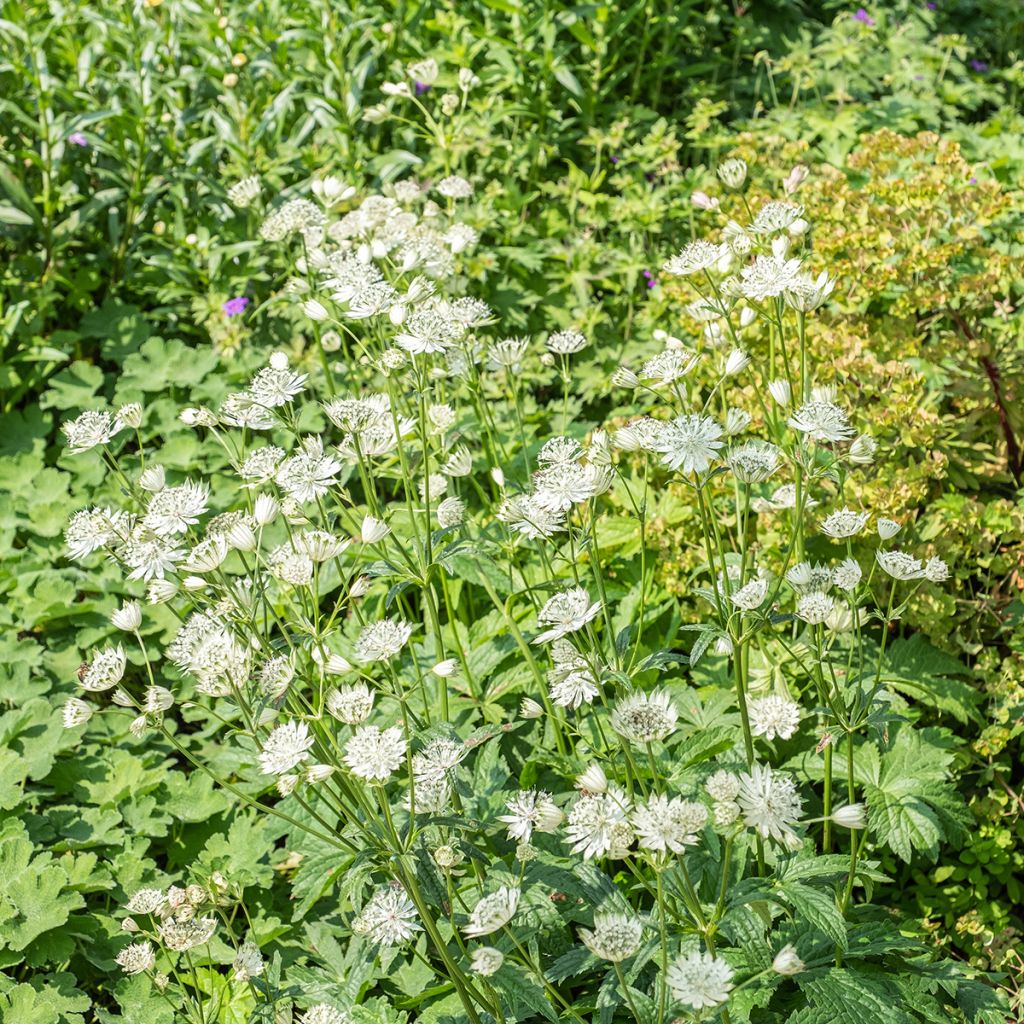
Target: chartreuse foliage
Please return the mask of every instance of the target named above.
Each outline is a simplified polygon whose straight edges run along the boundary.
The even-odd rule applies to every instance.
[[[1023,697],[1020,537],[1020,56],[1020,15],[988,0],[813,9],[778,0],[751,11],[709,3],[574,8],[491,3],[346,9],[336,3],[47,5],[5,4],[0,67],[0,427],[0,622],[0,1020],[39,1022],[285,1021],[324,1003],[365,1022],[466,1020],[458,979],[499,1002],[506,1020],[574,1019],[552,988],[587,1020],[660,1018],[657,851],[583,861],[557,832],[533,832],[534,859],[518,861],[501,816],[517,790],[550,791],[563,814],[578,800],[574,779],[600,755],[613,785],[653,786],[714,809],[704,785],[714,770],[747,771],[735,660],[751,703],[771,693],[800,703],[804,714],[790,739],[752,737],[755,757],[792,779],[802,800],[799,852],[767,840],[763,873],[753,830],[732,840],[712,822],[682,854],[696,898],[672,872],[663,876],[670,957],[714,948],[733,971],[730,1020],[1006,1020],[993,986],[1017,1002],[1022,861],[1020,743]],[[407,436],[408,465],[378,457],[367,474],[380,508],[413,557],[355,544],[317,575],[318,606],[339,607],[337,651],[351,661],[362,624],[387,616],[421,624],[394,664],[411,712],[435,719],[409,749],[452,738],[468,751],[449,779],[453,806],[418,825],[408,850],[393,855],[379,806],[325,806],[349,767],[282,798],[259,769],[258,750],[292,698],[250,729],[229,699],[195,696],[195,678],[164,660],[180,622],[169,605],[145,605],[137,639],[111,626],[110,614],[146,589],[98,554],[83,565],[66,557],[63,532],[74,509],[140,505],[138,455],[164,467],[168,485],[209,480],[210,507],[187,541],[240,500],[232,451],[177,418],[184,406],[217,409],[279,350],[306,380],[300,422],[272,428],[270,441],[292,452],[298,435],[339,439],[316,402],[331,396],[320,348],[343,396],[384,390],[420,424],[419,396],[457,411],[455,424]],[[890,616],[888,575],[866,573],[857,600],[878,615],[822,652],[835,708],[817,677],[788,583],[767,597],[739,659],[728,654],[694,491],[653,454],[613,452],[617,483],[570,514],[572,541],[513,538],[496,511],[529,485],[541,444],[555,434],[593,445],[645,412],[661,421],[701,410],[734,339],[690,307],[693,284],[659,268],[692,237],[722,242],[727,219],[747,224],[801,164],[810,169],[795,195],[811,233],[792,232],[794,252],[838,282],[824,307],[805,319],[813,383],[834,384],[853,425],[880,445],[873,467],[810,466],[818,508],[749,510],[725,472],[708,481],[730,573],[765,566],[778,584],[799,524],[806,562],[874,564],[875,526],[837,543],[817,532],[822,518],[845,505],[904,525],[892,544],[948,563],[950,581],[900,584]],[[469,201],[432,193],[441,221],[416,199],[421,225],[459,219],[481,234],[438,279],[441,293],[485,300],[498,322],[473,329],[484,351],[507,334],[529,338],[521,363],[503,370],[483,361],[477,377],[381,377],[338,316],[373,357],[401,329],[347,321],[296,241],[269,244],[257,234],[264,215],[333,173],[359,191],[328,211],[332,220],[402,179],[430,188],[454,172],[475,186]],[[536,614],[559,587],[577,582],[602,609],[582,633],[603,692],[591,711],[547,707],[541,721],[517,715],[523,695],[543,703],[553,666]],[[156,888],[182,911],[191,884],[196,916],[219,921],[209,944],[159,955],[168,986],[120,971],[127,901]],[[119,642],[128,652],[123,687],[139,700],[152,680],[178,703],[139,738],[126,712],[105,713],[68,732],[60,717],[83,664]],[[726,426],[720,395],[754,415],[747,434],[779,441],[787,417],[766,397],[774,330],[762,319],[739,334],[754,363],[715,392],[707,414]],[[387,879],[415,882],[437,931],[388,950],[352,928]],[[96,456],[69,457],[57,427],[83,411],[143,404],[141,428],[113,438],[130,486]],[[607,708],[631,687],[668,692],[679,717],[665,744],[621,750]],[[621,362],[635,371],[667,345],[658,328],[704,354],[677,403],[608,384]],[[297,653],[294,690],[320,684],[306,614],[284,587],[260,599],[282,614],[273,653]],[[616,970],[582,943],[597,910],[640,915],[642,946]],[[465,444],[472,473],[447,479],[469,508],[463,524],[438,530],[436,497],[423,505],[422,478]],[[340,537],[359,537],[370,499],[352,463],[344,463],[323,523]],[[478,896],[508,885],[523,892],[508,933],[460,937]],[[423,57],[437,58],[441,74],[416,106],[380,91]],[[835,810],[852,795],[868,809],[863,833],[822,822],[826,787]],[[547,335],[571,327],[590,342],[579,354],[544,356]],[[387,787],[400,839],[409,837],[403,765]],[[480,79],[453,118],[441,106],[465,66]],[[490,942],[506,955],[494,975],[475,975],[468,952]],[[750,167],[742,189],[722,189],[714,168],[737,155]],[[228,187],[255,173],[261,198],[243,210],[228,200]],[[261,972],[247,979],[231,967],[248,938],[260,947]],[[783,945],[793,945],[806,969],[789,977],[769,969]],[[447,681],[449,730],[440,729],[440,657],[458,663]],[[314,285],[331,321],[310,320],[298,278]],[[840,717],[872,698],[853,734],[853,774]],[[993,974],[972,976],[938,957],[936,946]],[[372,723],[394,722],[398,704],[379,695]],[[846,910],[852,834],[863,838]],[[212,601],[214,590],[180,592],[172,605]],[[391,671],[361,671],[379,694]],[[751,487],[752,503],[792,476]],[[367,595],[337,602],[365,574]],[[440,640],[424,596],[434,591]]]

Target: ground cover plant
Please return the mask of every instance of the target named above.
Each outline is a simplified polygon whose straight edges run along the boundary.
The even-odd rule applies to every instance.
[[[122,16],[86,7],[7,6],[4,108],[4,537],[0,1013],[13,1021],[798,1020],[1010,1020],[1019,1012],[1021,591],[1019,237],[1015,24],[992,33],[986,5],[807,11],[634,7],[592,12],[475,6],[344,13],[337,6],[205,8],[157,3]]]

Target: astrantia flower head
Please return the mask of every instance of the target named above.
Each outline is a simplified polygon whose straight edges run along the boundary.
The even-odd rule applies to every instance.
[[[672,384],[686,376],[697,364],[699,357],[697,353],[681,348],[668,349],[646,361],[641,368],[638,375],[639,379],[658,385],[666,386]]]
[[[200,517],[207,509],[209,490],[207,485],[190,481],[176,487],[166,488],[154,494],[150,500],[143,522],[144,527],[158,536],[186,533],[189,527],[198,523]]]
[[[716,265],[722,254],[722,247],[705,240],[697,240],[689,243],[677,254],[664,263],[662,269],[668,274],[675,276],[689,276],[712,268]]]
[[[784,841],[794,834],[792,827],[799,819],[802,809],[802,801],[797,791],[796,785],[790,777],[782,774],[765,765],[755,764],[749,772],[739,775],[740,789],[737,800],[747,827],[755,829],[762,837]]]
[[[740,792],[741,784],[739,777],[735,773],[722,769],[712,774],[705,782],[705,787],[709,795],[714,801],[734,801]]]
[[[759,255],[755,257],[753,264],[742,269],[740,273],[743,295],[756,302],[781,295],[792,286],[800,271],[801,263],[799,259],[789,259],[774,255]]]
[[[942,582],[948,579],[950,575],[950,571],[946,562],[936,556],[928,559],[924,566],[924,577],[931,582],[936,583]]]
[[[830,514],[821,524],[821,529],[823,533],[835,539],[844,539],[860,533],[864,528],[869,517],[869,513],[857,513],[844,506],[844,508]]]
[[[472,911],[468,922],[462,929],[464,935],[469,938],[475,938],[494,933],[509,923],[515,915],[521,894],[519,889],[503,886],[494,893],[482,898]]]
[[[62,709],[62,719],[64,728],[75,728],[88,722],[92,714],[92,707],[87,702],[77,698],[72,697],[67,699]]]
[[[116,957],[115,961],[126,975],[130,976],[143,973],[152,969],[155,965],[155,954],[150,942],[146,941],[141,943],[131,944],[123,948]]]
[[[405,621],[386,619],[379,622],[370,624],[363,628],[355,646],[355,656],[362,664],[388,660],[398,654],[408,641],[413,627]]]
[[[526,790],[512,796],[507,802],[508,814],[498,816],[498,820],[508,825],[508,838],[520,842],[529,842],[535,828],[542,832],[553,832],[565,817],[547,792],[532,790]]]
[[[707,823],[709,815],[707,809],[702,803],[663,796],[652,796],[647,803],[637,806],[632,818],[632,824],[638,836],[638,845],[644,849],[682,854],[686,847],[697,843],[699,834]]]
[[[717,456],[718,450],[724,446],[722,427],[709,417],[699,414],[682,415],[663,425],[654,449],[664,454],[661,461],[674,470],[680,470],[685,474],[705,472]]]
[[[436,188],[439,193],[447,198],[460,199],[465,199],[472,196],[473,188],[470,182],[461,176],[452,175],[442,179],[438,182]]]
[[[403,889],[397,886],[388,886],[379,890],[369,901],[353,924],[353,930],[365,936],[375,944],[386,947],[397,946],[411,939],[417,931],[423,930],[419,924],[416,908]]]
[[[715,1007],[727,1001],[732,985],[733,970],[725,961],[708,953],[697,951],[685,956],[680,957],[669,966],[666,976],[668,987],[676,1001],[696,1010]]]
[[[796,616],[811,625],[819,625],[826,622],[835,605],[834,598],[822,591],[812,590],[801,595],[798,599],[796,607]]]
[[[265,742],[259,757],[261,769],[265,775],[282,775],[294,768],[308,757],[308,749],[313,746],[314,738],[310,736],[307,723],[292,720],[275,727]]]
[[[250,386],[249,393],[255,402],[267,408],[273,408],[285,405],[303,391],[307,375],[295,373],[286,367],[276,368],[271,366],[258,371]]]
[[[65,435],[70,453],[78,454],[107,443],[124,427],[124,423],[113,417],[106,411],[85,411],[73,420],[64,422],[60,428]]]
[[[787,944],[781,949],[772,961],[772,970],[783,976],[793,976],[804,970],[807,965],[800,959],[794,946]]]
[[[785,230],[803,214],[803,207],[798,204],[781,201],[768,201],[758,212],[750,226],[750,231],[756,234],[770,234]]]
[[[545,643],[564,636],[581,629],[596,617],[601,608],[600,602],[591,603],[587,591],[581,587],[573,587],[555,595],[547,601],[538,614],[538,623],[551,627],[534,638],[533,644]]]
[[[635,954],[640,947],[643,933],[643,924],[637,916],[612,910],[604,910],[595,914],[593,930],[580,929],[580,936],[584,944],[593,954],[601,959],[615,963],[622,962]]]
[[[586,347],[588,343],[586,336],[579,331],[570,329],[553,333],[548,338],[546,344],[549,351],[556,354],[567,355],[578,353]]]
[[[93,508],[79,511],[73,515],[65,532],[65,542],[71,559],[79,560],[83,559],[93,552],[111,543],[123,535],[128,529],[128,520],[124,513],[106,508]]]
[[[401,730],[397,727],[392,727],[382,730],[375,726],[361,726],[349,740],[345,748],[344,760],[355,775],[374,782],[384,782],[399,768],[403,761],[407,746]]]
[[[832,573],[828,567],[821,563],[814,564],[805,561],[795,564],[786,574],[786,580],[797,592],[802,593],[813,590],[827,591],[832,583]]]
[[[745,483],[759,483],[765,481],[774,474],[781,464],[781,453],[777,446],[765,441],[752,440],[731,449],[727,458],[728,464],[738,479]]]
[[[847,412],[834,402],[835,395],[833,389],[814,389],[811,400],[803,404],[787,422],[790,427],[807,435],[810,440],[831,443],[840,443],[851,439],[855,433],[849,422]]]
[[[566,841],[572,845],[572,853],[581,853],[586,860],[605,855],[621,856],[634,840],[635,836],[630,821],[630,800],[622,790],[614,786],[608,786],[604,792],[583,791],[569,812],[566,827]]]
[[[298,1017],[298,1024],[351,1024],[351,1014],[324,1003],[319,1003],[312,1006]]]
[[[747,163],[740,158],[731,158],[722,162],[717,169],[718,177],[727,187],[737,189],[743,186],[747,175]]]
[[[207,944],[213,936],[217,926],[217,918],[205,917],[200,918],[179,916],[165,920],[158,928],[161,941],[166,948],[178,952],[185,952]]]
[[[852,591],[860,583],[863,574],[860,566],[853,558],[847,558],[832,570],[832,582],[839,589],[847,592]]]
[[[617,703],[611,717],[612,728],[620,735],[635,744],[645,744],[663,740],[674,730],[678,713],[668,693],[659,690],[648,693],[637,691],[624,698]]]
[[[365,683],[360,682],[349,686],[341,687],[331,692],[328,696],[326,704],[328,712],[334,717],[345,724],[354,725],[362,723],[368,718],[374,704],[374,696]]]
[[[265,966],[265,961],[260,952],[258,945],[249,937],[238,949],[232,965],[233,969],[232,975],[235,980],[244,982],[263,973]]]
[[[876,560],[879,566],[893,579],[903,581],[918,579],[925,577],[925,570],[920,560],[905,552],[894,550],[892,551],[876,551]]]
[[[113,688],[123,677],[126,665],[126,654],[119,644],[116,648],[107,648],[96,655],[80,677],[82,688],[90,692],[101,692]]]
[[[759,608],[765,600],[769,585],[769,579],[761,577],[750,581],[732,594],[731,598],[734,605],[744,611],[753,611]]]
[[[750,701],[749,706],[749,715],[752,734],[772,741],[777,737],[786,740],[790,739],[799,726],[801,714],[799,705],[788,698],[777,695],[770,695]]]
[[[488,946],[482,946],[472,950],[471,957],[470,971],[482,977],[490,977],[500,969],[505,959],[504,954],[498,949]]]
[[[244,209],[248,207],[260,196],[261,184],[259,177],[253,174],[239,181],[228,188],[227,193],[228,198],[232,205],[239,209]]]

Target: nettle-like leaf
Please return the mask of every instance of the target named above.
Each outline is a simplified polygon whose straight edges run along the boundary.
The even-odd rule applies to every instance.
[[[919,633],[907,639],[898,639],[891,646],[886,656],[883,677],[887,685],[910,697],[921,706],[934,706],[956,718],[961,724],[976,723],[983,721],[977,710],[982,695],[963,678],[969,674],[965,666],[957,659],[934,647]]]
[[[879,972],[866,973],[851,968],[831,968],[822,970],[812,970],[796,976],[796,981],[807,1000],[807,1006],[788,1017],[789,1024],[913,1024],[913,1017],[902,1007],[898,989]]]
[[[869,812],[870,828],[902,859],[909,862],[916,851],[936,860],[941,843],[962,839],[972,819],[950,779],[950,767],[953,761],[947,737],[938,730],[917,730],[901,727],[891,748],[882,754],[877,776],[864,784],[864,796]]]

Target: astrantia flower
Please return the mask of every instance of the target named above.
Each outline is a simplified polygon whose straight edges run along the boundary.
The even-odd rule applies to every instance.
[[[697,353],[684,349],[668,349],[646,361],[641,368],[638,377],[646,381],[650,381],[657,385],[670,385],[686,376],[697,364],[699,357]]]
[[[682,415],[663,425],[654,448],[663,454],[662,462],[674,470],[681,470],[684,474],[705,472],[724,444],[722,440],[723,432],[722,427],[709,417],[698,414]]]
[[[659,691],[648,693],[637,691],[620,700],[616,705],[611,717],[612,728],[620,735],[635,744],[645,744],[663,740],[673,731],[679,714],[667,692]]]
[[[123,948],[116,957],[115,961],[126,975],[133,975],[140,974],[152,969],[155,965],[155,954],[149,940],[141,943],[131,944]]]
[[[235,980],[244,982],[262,974],[265,968],[265,961],[261,954],[258,946],[251,938],[247,938],[237,950],[232,966],[232,975]]]
[[[269,775],[283,775],[308,758],[308,749],[314,745],[314,737],[310,736],[306,723],[292,720],[277,726],[269,735],[259,755],[259,759],[262,772]]]
[[[675,1000],[695,1010],[714,1007],[725,1002],[732,987],[733,971],[724,960],[715,958],[709,953],[697,951],[685,956],[680,957],[669,966],[666,976],[668,986]]]
[[[809,591],[799,596],[796,607],[796,616],[811,625],[818,625],[826,622],[835,605],[834,599],[823,591]]]
[[[340,687],[329,694],[326,704],[329,713],[343,723],[351,725],[360,724],[368,718],[374,704],[374,696],[365,683],[359,682],[350,686]]]
[[[401,620],[386,619],[364,627],[356,643],[355,656],[362,664],[388,660],[398,654],[408,641],[412,631],[412,626]]]
[[[638,845],[645,849],[682,854],[686,847],[697,843],[699,834],[708,821],[708,811],[702,803],[663,796],[653,796],[644,804],[637,806],[632,818],[632,824],[638,836]]]
[[[800,959],[794,946],[787,944],[781,949],[772,961],[772,970],[783,976],[793,976],[803,971],[807,965]]]
[[[876,560],[879,566],[893,579],[904,581],[924,578],[925,570],[920,560],[902,551],[894,550],[892,551],[876,551]]]
[[[565,529],[565,512],[545,506],[535,495],[510,497],[504,500],[498,511],[498,518],[507,524],[510,530],[532,539],[549,537]]]
[[[784,294],[785,303],[791,308],[802,313],[812,312],[822,306],[835,287],[835,281],[829,278],[827,272],[823,271],[815,278],[808,274],[798,274]]]
[[[197,524],[201,515],[206,512],[209,490],[207,485],[190,481],[176,487],[166,488],[153,495],[149,502],[143,522],[143,526],[157,536],[163,536],[186,533],[189,526]]]
[[[79,511],[73,515],[65,532],[65,542],[71,559],[81,560],[93,552],[109,544],[120,536],[120,531],[125,530],[127,526],[127,521],[124,513],[106,508],[93,508]]]
[[[78,454],[98,446],[107,444],[125,425],[114,418],[107,411],[85,411],[73,420],[64,422],[60,428],[65,435],[70,453]]]
[[[239,181],[228,188],[227,195],[230,202],[238,209],[244,209],[251,205],[258,197],[261,189],[260,178],[254,174]]]
[[[273,408],[285,405],[303,391],[307,375],[295,373],[286,367],[277,368],[270,366],[258,371],[250,386],[249,392],[255,402],[267,408]]]
[[[621,857],[636,838],[630,822],[630,800],[622,790],[611,785],[603,792],[584,791],[573,805],[568,815],[566,827],[566,842],[572,844],[572,853],[581,853],[587,860],[607,854]]]
[[[793,835],[792,825],[798,821],[802,810],[802,801],[797,791],[796,785],[790,777],[782,774],[765,765],[754,764],[750,772],[739,775],[740,789],[737,799],[746,826],[755,829],[761,836],[782,841]]]
[[[509,923],[515,915],[521,894],[518,888],[503,886],[494,893],[482,898],[471,912],[469,921],[462,929],[464,935],[469,938],[481,937],[497,931]]]
[[[835,810],[830,817],[833,822],[843,827],[854,829],[864,829],[867,824],[867,817],[864,805],[857,803],[845,805]]]
[[[446,781],[452,772],[465,758],[470,750],[463,742],[445,737],[440,737],[430,741],[413,759],[413,770],[417,783],[435,781]]]
[[[928,559],[924,566],[924,577],[931,582],[936,583],[942,582],[948,579],[950,575],[949,567],[946,562],[936,556]]]
[[[601,959],[616,963],[622,962],[635,954],[640,947],[643,933],[643,925],[640,919],[634,915],[613,911],[603,911],[595,914],[593,930],[580,929],[580,936],[584,944],[593,954]]]
[[[351,1024],[351,1014],[324,1003],[314,1005],[301,1014],[298,1020],[298,1024]]]
[[[739,777],[732,772],[724,769],[714,772],[705,782],[705,787],[709,795],[714,801],[734,801],[740,792],[741,786]]]
[[[533,644],[541,644],[565,636],[582,628],[597,616],[601,608],[600,602],[590,603],[589,596],[586,590],[580,587],[573,587],[555,595],[547,601],[538,614],[538,623],[551,627],[534,638]]]
[[[821,442],[836,443],[850,440],[856,432],[850,427],[847,412],[835,403],[833,389],[814,389],[811,400],[803,404],[788,421],[789,426],[807,435],[809,439]]]
[[[586,336],[577,330],[565,330],[549,335],[546,344],[549,351],[556,354],[568,355],[577,353],[585,348],[588,343]]]
[[[284,460],[276,472],[276,481],[285,493],[299,502],[311,501],[323,496],[335,481],[342,466],[336,459],[324,453],[322,441],[319,437],[305,437],[302,442],[301,450],[296,454]]]
[[[769,201],[758,212],[750,226],[750,231],[756,234],[769,234],[785,230],[803,214],[803,207],[797,204],[780,201]]]
[[[466,510],[465,503],[459,498],[454,495],[441,501],[436,508],[436,514],[439,526],[443,529],[454,527],[463,522]]]
[[[90,692],[100,692],[108,690],[117,685],[123,677],[126,665],[126,654],[119,644],[116,648],[108,648],[97,654],[82,674],[80,680],[82,688]]]
[[[412,938],[416,932],[422,930],[419,924],[416,908],[403,889],[396,886],[389,886],[379,890],[365,906],[353,925],[353,931],[366,936],[373,943],[387,947],[396,946]]]
[[[487,352],[487,356],[492,368],[516,368],[520,363],[529,345],[529,337],[509,337],[491,342]]]
[[[781,464],[781,455],[778,447],[768,442],[752,440],[731,449],[727,457],[727,463],[739,480],[745,483],[761,483],[774,474]]]
[[[793,588],[800,593],[814,590],[827,591],[832,582],[832,574],[828,567],[821,563],[814,564],[805,561],[796,564],[786,574],[786,579]]]
[[[74,728],[87,723],[92,714],[92,707],[86,702],[78,698],[71,697],[67,699],[62,709],[62,719],[64,728]]]
[[[482,946],[473,950],[471,956],[470,971],[482,977],[490,977],[500,969],[505,959],[504,954],[496,948],[488,946]]]
[[[777,297],[792,286],[800,271],[801,263],[800,259],[789,259],[774,255],[757,255],[753,263],[740,271],[742,294],[752,301],[760,302],[768,298]]]
[[[543,832],[553,832],[565,817],[551,798],[550,794],[542,791],[526,790],[512,796],[507,802],[508,814],[498,816],[498,820],[508,824],[508,838],[520,842],[529,842],[534,829]]]
[[[719,178],[727,187],[737,189],[741,187],[746,179],[747,171],[747,164],[742,158],[731,158],[724,161],[717,169],[717,174]]]
[[[722,253],[721,247],[705,240],[697,240],[687,244],[681,252],[664,263],[662,269],[667,273],[674,276],[688,276],[714,267],[720,258]]]
[[[767,595],[769,580],[765,578],[756,578],[735,591],[731,596],[732,601],[735,606],[745,611],[753,611],[759,608]]]
[[[835,539],[844,539],[855,535],[862,531],[869,517],[869,513],[857,513],[845,507],[831,514],[821,523],[821,529],[823,533]]]
[[[401,765],[408,747],[399,727],[392,727],[382,730],[376,726],[361,726],[349,740],[345,748],[344,760],[355,775],[368,780],[379,782],[386,781]]]
[[[761,736],[770,741],[778,737],[785,740],[790,739],[800,725],[800,706],[791,700],[778,695],[770,695],[750,701],[748,710],[752,735]]]
[[[185,952],[208,943],[213,936],[217,926],[217,919],[210,917],[197,918],[191,917],[186,919],[182,918],[173,918],[165,921],[158,928],[161,940],[165,947],[176,952]]]
[[[470,182],[460,176],[453,175],[442,179],[437,183],[436,188],[439,193],[447,198],[462,199],[469,198],[473,192],[473,188]]]
[[[155,913],[166,903],[164,894],[158,889],[147,888],[136,891],[128,901],[125,908],[129,913],[139,915],[150,915]]]
[[[832,570],[832,583],[841,590],[848,592],[856,588],[862,578],[863,573],[859,564],[853,558],[847,558]]]

